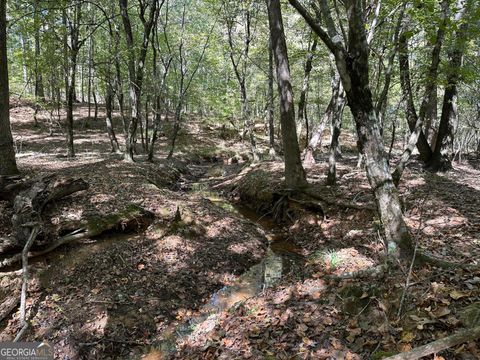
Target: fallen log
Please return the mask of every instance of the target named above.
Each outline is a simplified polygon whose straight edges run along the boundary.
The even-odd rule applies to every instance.
[[[0,200],[5,200],[13,203],[14,198],[18,195],[19,192],[24,190],[31,186],[32,182],[19,176],[0,176]]]
[[[7,299],[3,301],[0,305],[0,321],[2,321],[17,307],[20,302],[20,291],[13,291],[11,295],[9,295]]]
[[[28,252],[28,258],[37,257],[48,253],[54,250],[60,246],[78,240],[98,236],[110,231],[130,232],[145,229],[153,220],[154,214],[134,204],[130,204],[127,208],[119,212],[107,215],[103,215],[94,216],[82,222],[76,230],[59,238],[52,243],[48,244],[46,248],[33,252]],[[22,257],[21,252],[0,261],[0,268],[11,266],[21,261]]]
[[[425,345],[416,348],[410,351],[402,353],[387,358],[384,360],[415,360],[441,351],[460,344],[465,342],[474,341],[480,337],[480,326],[472,328],[463,330],[442,339],[437,340]]]
[[[22,286],[20,300],[20,325],[23,326],[13,341],[15,342],[19,341],[27,329],[29,325],[26,315],[26,304],[29,278],[28,277],[28,253],[30,248],[33,244],[35,240],[39,230],[39,225],[35,225],[35,226],[31,228],[31,233],[29,238],[21,254],[22,258]]]
[[[47,204],[79,191],[88,189],[88,185],[83,179],[59,178],[51,175],[34,182],[30,188],[19,193],[15,198],[13,207],[14,211],[12,218],[12,223],[14,231],[14,236],[17,244],[23,248],[30,235],[30,229],[29,225],[37,222],[41,222],[41,218],[42,212]]]

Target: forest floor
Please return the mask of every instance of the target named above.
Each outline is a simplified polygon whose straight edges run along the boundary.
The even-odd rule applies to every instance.
[[[322,195],[339,202],[353,202],[361,206],[355,209],[330,204],[324,207],[325,216],[297,218],[276,224],[267,215],[238,210],[237,204],[259,210],[263,204],[247,198],[261,199],[260,193],[280,187],[282,176],[282,162],[270,161],[249,165],[248,148],[238,141],[235,131],[198,119],[191,119],[181,131],[174,162],[164,160],[169,147],[165,136],[160,138],[155,163],[149,164],[140,154],[136,163],[125,163],[120,155],[111,153],[101,111],[97,121],[90,120],[85,127],[86,108],[80,105],[76,112],[75,140],[77,156],[74,160],[66,159],[64,135],[57,123],[51,135],[46,117],[34,128],[32,108],[20,103],[10,109],[20,171],[29,176],[53,174],[82,178],[90,184],[89,189],[57,202],[48,209],[47,216],[56,225],[122,210],[132,203],[152,212],[156,218],[144,233],[109,234],[62,247],[33,263],[28,304],[31,326],[24,339],[52,342],[57,359],[166,359],[377,359],[424,344],[480,322],[480,271],[468,271],[456,268],[446,270],[431,266],[415,267],[408,278],[408,266],[400,267],[378,279],[328,280],[326,276],[373,267],[382,262],[383,245],[375,212],[368,209],[373,200],[363,169],[357,169],[352,136],[342,135],[343,155],[338,165],[338,184],[334,187],[324,187],[327,167],[324,153],[317,154],[317,164],[307,168],[308,179]],[[415,160],[407,168],[400,186],[407,221],[420,248],[439,258],[457,262],[478,264],[480,257],[480,158],[470,156],[448,173],[433,174],[425,172]],[[262,260],[278,240],[278,233],[282,240],[281,251],[298,254],[297,266],[288,266],[289,256],[280,271],[282,276],[261,289],[217,310],[214,318],[200,316],[220,289],[235,285],[246,271]],[[479,341],[460,345],[442,352],[436,359],[480,359]],[[20,328],[17,312],[0,323],[0,341],[10,341]],[[1,275],[0,301],[19,289],[19,278]],[[10,219],[12,212],[5,202],[0,202],[0,236],[12,233]],[[181,219],[174,220],[178,208]],[[116,136],[122,138],[120,126]]]

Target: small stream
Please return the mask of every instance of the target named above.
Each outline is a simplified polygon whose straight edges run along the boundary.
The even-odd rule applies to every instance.
[[[217,323],[220,314],[224,311],[233,308],[242,302],[260,293],[267,288],[275,284],[285,275],[302,267],[305,260],[301,253],[301,249],[285,239],[277,224],[271,218],[261,217],[254,211],[244,206],[232,204],[216,194],[207,192],[199,192],[203,197],[222,207],[234,212],[246,219],[259,225],[265,233],[269,243],[265,256],[260,263],[253,266],[236,280],[234,284],[226,286],[213,294],[208,302],[199,310],[198,315],[191,317],[188,321],[167,330],[163,336],[164,340],[159,344],[160,352],[166,354],[175,352],[177,342],[190,338],[194,338],[200,334],[207,333],[213,329]]]

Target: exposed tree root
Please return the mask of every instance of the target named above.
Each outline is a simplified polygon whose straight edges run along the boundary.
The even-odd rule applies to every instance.
[[[480,265],[468,264],[464,264],[456,262],[452,262],[432,257],[424,253],[418,252],[416,256],[415,263],[416,265],[420,265],[429,264],[445,269],[460,268],[466,270],[473,270],[480,269]]]
[[[442,339],[437,340],[425,345],[421,346],[410,351],[392,356],[385,359],[386,360],[415,360],[441,351],[468,341],[474,341],[480,337],[480,326],[472,328],[463,330]]]

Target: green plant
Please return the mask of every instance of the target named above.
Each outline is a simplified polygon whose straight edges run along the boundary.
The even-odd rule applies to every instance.
[[[323,260],[325,264],[330,266],[332,268],[336,268],[340,265],[341,261],[341,259],[339,255],[336,251],[332,250],[328,250],[323,253]]]

